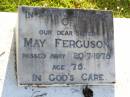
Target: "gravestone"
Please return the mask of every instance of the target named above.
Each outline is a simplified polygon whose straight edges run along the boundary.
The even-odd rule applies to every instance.
[[[17,72],[18,84],[21,85],[67,85],[72,84],[70,85],[85,84],[91,85],[94,84],[105,84],[115,82],[114,49],[114,42],[113,23],[112,12],[110,11],[85,10],[79,9],[62,9],[52,8],[30,7],[19,7],[18,26],[18,32],[16,36],[17,41]]]

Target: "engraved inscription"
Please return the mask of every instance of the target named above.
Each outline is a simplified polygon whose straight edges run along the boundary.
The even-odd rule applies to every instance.
[[[19,21],[17,37],[17,59],[18,83],[26,85],[30,84],[33,85],[38,85],[69,84],[91,84],[110,83],[115,81],[114,58],[114,43],[113,22],[112,13],[109,11],[102,11],[75,9],[60,9],[52,8],[30,7],[19,7]]]

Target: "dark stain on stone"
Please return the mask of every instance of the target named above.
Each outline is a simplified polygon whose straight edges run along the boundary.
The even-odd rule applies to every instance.
[[[21,7],[21,9],[23,13],[27,12],[27,9],[29,8],[25,7]]]
[[[112,55],[114,53],[113,46],[114,35],[113,26],[113,19],[111,15],[112,14],[107,14],[103,13],[102,24],[102,30],[104,42],[108,49],[107,48],[107,52],[111,54]]]
[[[35,16],[36,16],[42,12],[37,8],[33,8],[33,12]]]
[[[83,92],[82,90],[84,97],[93,97],[93,92],[90,88],[89,89],[87,85],[84,90],[83,88]]]
[[[47,11],[47,8],[35,8],[34,6],[33,11],[35,16],[39,15],[37,16],[43,16],[44,12]]]
[[[26,86],[23,88],[27,90],[29,88]]]
[[[2,52],[0,55],[1,56],[2,56],[6,53],[4,52]]]
[[[63,15],[62,12],[65,12],[67,18],[69,18],[74,23],[73,28],[75,33],[78,34],[79,34],[80,37],[87,37],[89,35],[94,36],[95,38],[99,36],[102,36],[104,42],[107,47],[107,52],[111,54],[113,54],[113,42],[114,38],[113,31],[113,19],[112,14],[109,10],[108,12],[104,11],[87,10],[83,10],[75,9],[77,10],[71,9],[57,9],[51,8],[53,9],[43,8],[38,7],[40,8],[35,7],[31,8],[32,7],[22,7],[22,11],[24,12],[28,12],[32,11],[34,16],[42,17],[45,16],[45,24],[49,24],[49,22],[50,20],[51,28],[59,24],[59,20],[60,14]]]
[[[72,93],[75,93],[80,91],[80,90],[72,88],[71,91],[72,89]]]
[[[34,91],[31,96],[32,97],[43,97],[47,96],[47,93],[42,93],[39,91]]]
[[[94,14],[95,16],[96,12],[95,10],[89,10],[87,11],[88,15],[93,15]]]
[[[72,9],[66,9],[66,12],[68,16],[69,17],[73,16],[74,12],[74,10]]]

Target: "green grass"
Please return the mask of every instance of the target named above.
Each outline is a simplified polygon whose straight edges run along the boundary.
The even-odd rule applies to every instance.
[[[108,10],[112,10],[114,15],[114,17],[123,17],[130,18],[130,0],[0,0],[0,11],[12,12],[16,12],[18,7],[18,6],[22,5],[35,6],[50,7],[63,8],[74,8],[91,9]]]

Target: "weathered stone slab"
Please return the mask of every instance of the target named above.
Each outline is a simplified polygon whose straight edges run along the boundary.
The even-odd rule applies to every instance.
[[[114,42],[113,26],[113,22],[112,13],[109,11],[96,11],[92,10],[70,9],[53,9],[37,7],[19,7],[19,18],[17,38],[17,71],[18,83],[21,85],[26,85],[30,84],[35,85],[40,85],[63,84],[104,84],[111,83],[115,81],[114,60],[114,47],[113,40]]]

